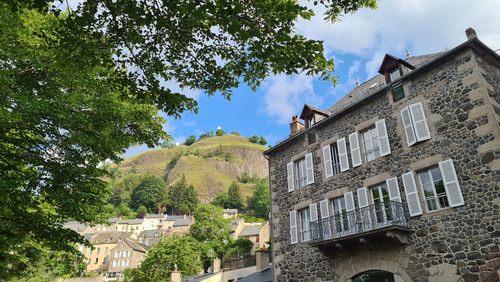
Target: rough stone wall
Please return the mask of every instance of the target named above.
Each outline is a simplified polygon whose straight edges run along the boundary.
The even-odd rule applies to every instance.
[[[344,281],[358,272],[346,266],[346,262],[359,255],[359,259],[392,261],[398,265],[388,266],[388,270],[412,281],[428,281],[428,276],[462,274],[493,246],[500,243],[499,198],[500,162],[500,131],[488,98],[487,83],[497,90],[499,82],[498,69],[488,72],[492,78],[483,77],[483,69],[495,67],[490,64],[477,65],[480,60],[472,50],[465,51],[404,83],[406,97],[394,104],[389,92],[374,98],[334,121],[316,126],[317,141],[308,146],[305,135],[282,145],[270,154],[270,159],[275,269],[276,281]],[[327,257],[306,243],[290,244],[290,227],[289,212],[302,203],[319,203],[327,192],[343,189],[347,192],[363,187],[378,176],[397,177],[403,204],[407,207],[401,175],[409,171],[417,172],[418,163],[423,168],[437,166],[439,161],[453,159],[465,202],[464,206],[427,214],[423,205],[424,215],[410,218],[409,244],[405,246],[390,244],[381,247],[379,251],[370,250],[363,246],[354,246],[349,250],[344,250]],[[358,130],[361,125],[376,121],[385,118],[392,154],[352,169],[348,135]],[[423,103],[432,139],[407,147],[400,115],[400,109],[417,102]],[[321,142],[338,137],[346,137],[350,166],[350,170],[325,180],[322,161]],[[305,151],[313,154],[315,183],[291,192],[287,192],[287,173],[286,164]],[[423,194],[417,178],[418,194]]]

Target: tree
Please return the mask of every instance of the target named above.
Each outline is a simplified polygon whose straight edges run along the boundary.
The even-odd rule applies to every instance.
[[[174,234],[170,236],[161,238],[159,242],[153,246],[148,252],[146,258],[137,269],[134,270],[132,281],[136,282],[149,281],[155,282],[158,281],[170,281],[170,273],[175,270],[175,265],[177,265],[177,270],[180,271],[182,276],[191,276],[197,274],[201,268],[199,257],[200,257],[200,243],[196,241],[193,237],[186,235],[180,237]]]
[[[189,146],[193,144],[194,142],[195,144],[196,138],[194,135],[191,135],[186,139],[185,144],[185,145]]]
[[[146,207],[149,213],[154,213],[156,210],[160,212],[161,207],[165,205],[168,201],[168,191],[165,183],[162,179],[157,177],[153,175],[146,175],[142,180],[139,185],[135,188],[131,195],[131,208],[137,208],[142,205]]]
[[[229,208],[229,196],[227,192],[222,192],[218,194],[217,194],[214,200],[213,204],[219,207],[224,208]]]
[[[183,172],[183,174],[179,180],[174,184],[169,194],[170,198],[169,205],[170,203],[170,208],[174,209],[178,209],[180,210],[181,205],[185,203],[185,191],[187,190],[187,186],[185,174]]]
[[[243,202],[244,204],[244,202],[242,194],[241,189],[237,182],[233,181],[230,186],[228,190],[228,199],[229,197],[228,204],[229,208],[231,208],[241,210],[244,208]]]
[[[199,204],[194,214],[195,222],[190,228],[189,234],[199,242],[202,242],[201,246],[204,263],[206,265],[210,264],[212,258],[210,258],[209,253],[210,248],[214,251],[214,256],[221,257],[225,246],[225,242],[231,242],[232,240],[229,232],[233,230],[230,224],[231,219],[225,219],[223,209],[219,207],[209,204]]]
[[[262,136],[261,136],[258,142],[259,144],[263,146],[267,144],[267,140]]]
[[[251,137],[247,139],[252,143],[258,143],[259,139],[260,138],[256,135],[254,135]]]
[[[232,131],[231,133],[232,135],[241,136],[241,134],[240,133],[236,131]]]
[[[193,184],[190,184],[190,185],[186,191],[184,196],[185,202],[188,208],[188,212],[190,213],[194,212],[194,211],[199,203],[199,200],[198,195],[195,188]]]
[[[269,217],[270,205],[270,196],[268,179],[265,178],[257,183],[257,187],[252,196],[252,200],[251,201],[253,206],[252,207],[254,210],[254,215],[258,217],[266,219]]]
[[[177,84],[183,89],[199,89],[210,96],[219,93],[229,100],[233,89],[245,83],[255,90],[268,75],[304,72],[334,82],[333,61],[324,58],[322,41],[309,40],[294,32],[295,21],[300,18],[309,19],[314,13],[293,0],[277,1],[159,1],[156,6],[133,0],[113,1],[85,0],[67,15],[50,7],[52,0],[28,1],[11,1],[0,2],[0,125],[0,221],[0,279],[20,270],[7,267],[12,260],[20,259],[17,250],[28,235],[54,249],[71,251],[70,242],[88,243],[77,232],[62,230],[62,224],[70,218],[83,222],[102,223],[106,221],[103,202],[109,194],[103,179],[108,173],[97,168],[98,164],[107,159],[119,164],[126,147],[144,143],[151,149],[170,137],[161,129],[165,121],[158,113],[159,109],[169,117],[179,118],[185,111],[198,112],[197,101],[162,86],[163,80]],[[341,13],[352,13],[363,7],[376,7],[376,0],[349,0],[341,2],[326,0],[317,2],[327,7],[326,19],[336,21]]]
[[[222,136],[226,134],[226,132],[221,129],[217,129],[216,134],[218,136]]]
[[[168,148],[168,149],[176,147],[175,141],[174,143],[173,140],[163,140],[165,141],[161,144],[161,148]]]
[[[249,252],[251,251],[254,245],[252,241],[248,239],[242,238],[238,238],[238,239],[234,241],[231,243],[231,247],[240,249],[244,251]]]

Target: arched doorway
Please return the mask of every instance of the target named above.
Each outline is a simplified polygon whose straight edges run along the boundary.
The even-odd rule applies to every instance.
[[[394,274],[390,272],[378,270],[372,270],[370,271],[364,272],[355,276],[352,280],[354,282],[395,282]]]

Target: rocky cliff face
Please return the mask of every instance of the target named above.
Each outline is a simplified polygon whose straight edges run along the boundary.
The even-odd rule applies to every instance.
[[[251,143],[244,138],[238,136],[226,135],[221,137],[216,136],[199,141],[190,146],[180,146],[175,148],[150,150],[125,160],[118,169],[124,174],[152,174],[164,179],[168,186],[172,186],[184,173],[188,184],[193,184],[197,189],[201,202],[210,202],[219,193],[227,190],[232,181],[237,181],[245,171],[250,175],[256,175],[262,178],[268,176],[268,163],[262,153],[266,147]],[[251,195],[255,186],[251,184],[241,184],[244,197]]]

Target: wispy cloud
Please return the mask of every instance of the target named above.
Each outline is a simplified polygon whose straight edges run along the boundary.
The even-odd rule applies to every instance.
[[[184,126],[192,126],[196,125],[196,121],[189,122],[183,121],[182,124]]]
[[[286,124],[291,122],[291,116],[300,114],[299,112],[305,103],[311,104],[318,107],[322,105],[324,101],[323,97],[316,95],[313,88],[312,79],[303,75],[296,75],[288,77],[284,75],[270,77],[263,85],[262,89],[265,93],[263,97],[263,106],[259,113],[263,113],[271,117],[276,117],[276,124]]]

